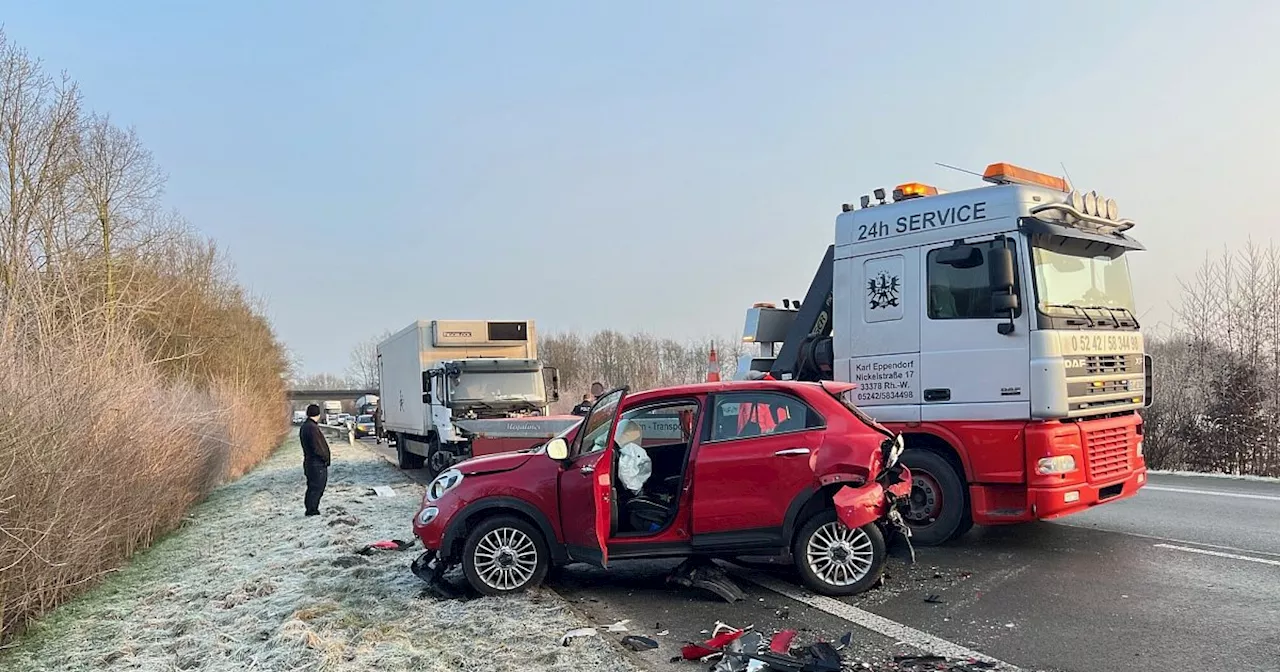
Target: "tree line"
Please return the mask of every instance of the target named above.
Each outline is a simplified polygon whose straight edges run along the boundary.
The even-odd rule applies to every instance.
[[[0,32],[0,365],[6,373],[0,377],[0,642],[11,636],[37,616],[96,583],[127,558],[179,524],[188,507],[220,483],[244,472],[278,446],[283,428],[285,354],[257,303],[238,286],[223,253],[162,201],[166,177],[136,132],[88,108],[74,80],[52,72]]]
[[[1280,477],[1280,248],[1250,243],[1240,250],[1229,250],[1205,260],[1193,277],[1182,281],[1175,326],[1160,338],[1148,338],[1148,350],[1153,359],[1154,403],[1145,413],[1145,454],[1153,468]]]

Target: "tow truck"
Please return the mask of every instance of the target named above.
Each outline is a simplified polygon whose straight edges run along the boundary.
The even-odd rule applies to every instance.
[[[949,193],[928,184],[910,182],[862,196],[858,205],[845,204],[836,219],[835,235],[803,300],[756,304],[748,311],[743,339],[759,351],[741,359],[736,377],[855,382],[851,400],[906,440],[903,461],[914,479],[907,518],[916,544],[939,544],[960,536],[974,525],[997,525],[1056,518],[1132,496],[1146,483],[1141,410],[1151,402],[1151,359],[1145,350],[1128,269],[1128,255],[1145,248],[1129,234],[1135,222],[1120,217],[1115,199],[1074,190],[1065,178],[995,162],[983,172],[984,185]]]

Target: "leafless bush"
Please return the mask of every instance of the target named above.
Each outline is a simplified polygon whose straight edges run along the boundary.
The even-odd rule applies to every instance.
[[[1227,251],[1215,259],[1207,259],[1192,279],[1182,283],[1182,303],[1178,310],[1179,326],[1171,336],[1148,343],[1154,362],[1154,404],[1146,413],[1147,459],[1155,468],[1280,476],[1280,248],[1249,243],[1242,251]]]
[[[0,641],[36,617],[79,592],[181,522],[187,507],[224,480],[241,474],[272,451],[285,427],[283,388],[284,355],[261,312],[236,285],[216,247],[192,233],[177,216],[160,208],[164,178],[134,132],[82,111],[80,94],[69,80],[52,76],[0,32],[0,365],[6,374],[0,378]]]

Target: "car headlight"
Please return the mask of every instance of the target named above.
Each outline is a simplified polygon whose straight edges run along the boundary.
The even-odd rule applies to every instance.
[[[417,519],[418,525],[425,526],[429,524],[438,516],[439,510],[435,507],[427,507],[422,509],[418,515]]]
[[[435,501],[454,488],[463,480],[463,474],[456,469],[449,469],[436,477],[430,484],[427,489],[427,501]]]

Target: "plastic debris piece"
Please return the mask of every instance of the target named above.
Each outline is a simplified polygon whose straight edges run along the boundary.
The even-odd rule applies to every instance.
[[[681,586],[699,588],[713,593],[730,603],[742,600],[745,596],[743,592],[724,571],[709,560],[690,558],[677,567],[668,578],[668,582]]]
[[[375,495],[381,497],[393,497],[397,494],[390,486],[384,485],[379,485],[372,488]]]
[[[658,643],[654,640],[646,637],[634,635],[629,635],[621,639],[621,644],[636,652],[651,650],[659,647]]]
[[[627,632],[628,630],[627,624],[631,621],[629,619],[625,619],[607,626],[606,630],[611,633],[622,632]]]
[[[789,653],[791,644],[797,635],[797,631],[793,629],[787,629],[775,634],[771,640],[768,648],[775,653]]]
[[[566,647],[570,645],[570,641],[577,638],[597,636],[598,632],[596,628],[587,627],[570,630],[563,635],[561,641],[561,645]]]
[[[936,594],[927,594],[924,599],[925,603],[939,604],[944,602],[940,595]]]
[[[842,665],[842,659],[837,650],[828,643],[824,642],[819,642],[808,647],[807,653],[813,660],[805,666],[806,672],[840,672]]]
[[[852,631],[851,631],[844,634],[840,639],[840,647],[836,648],[839,650],[845,648],[851,645],[853,635]]]
[[[701,645],[690,643],[682,647],[682,656],[684,660],[699,660],[708,656],[719,653],[730,643],[743,635],[744,631],[723,626],[729,629],[722,633],[715,634]],[[717,632],[723,624],[718,623]]]
[[[393,540],[381,540],[367,545],[356,551],[359,555],[368,555],[377,550],[403,551],[413,547],[415,542],[412,540],[407,541],[391,539]]]
[[[775,611],[775,616],[781,619],[785,619],[789,618],[790,614],[789,607],[783,606]]]
[[[670,631],[665,629],[663,630],[656,632],[656,636],[665,636],[669,635]]]

